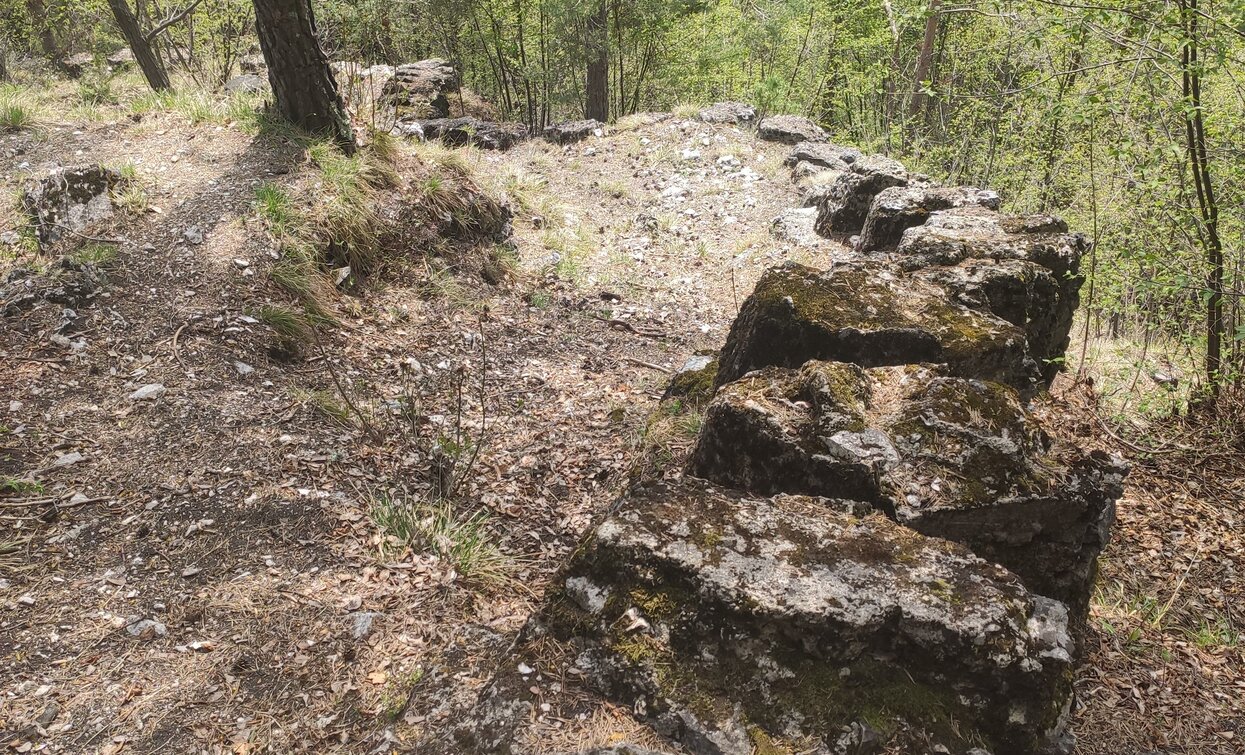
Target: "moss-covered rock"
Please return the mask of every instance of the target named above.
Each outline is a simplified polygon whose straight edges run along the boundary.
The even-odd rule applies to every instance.
[[[541,619],[556,639],[580,644],[578,665],[595,688],[650,720],[656,729],[698,752],[750,752],[758,730],[772,737],[810,737],[832,747],[846,727],[862,723],[883,736],[915,726],[955,753],[983,744],[999,753],[1057,752],[1062,746],[1071,677],[1066,612],[1059,603],[1030,595],[1008,571],[977,559],[958,545],[925,537],[878,515],[856,516],[851,502],[782,495],[769,499],[754,498],[690,479],[633,490],[571,560]]]
[[[888,438],[866,427],[864,414],[869,396],[870,382],[862,369],[851,364],[811,361],[798,370],[771,367],[760,370],[722,387],[709,407],[689,465],[691,473],[727,486],[759,493],[823,493],[881,504],[875,471],[878,465],[898,460]]]
[[[662,396],[663,401],[674,398],[682,399],[695,406],[704,406],[713,396],[718,364],[715,352],[694,354],[672,377]]]
[[[816,227],[818,233],[826,237],[840,236],[861,231],[874,197],[887,188],[908,186],[911,177],[902,164],[892,159],[878,155],[869,155],[853,161],[848,165],[848,170],[837,177],[820,204]]]
[[[946,363],[951,374],[1005,382],[1021,390],[1030,390],[1038,376],[1037,365],[1029,356],[1023,331],[1010,323],[949,301],[945,290],[921,281],[902,278],[882,263],[847,263],[824,272],[792,263],[767,270],[741,309],[721,353],[717,381],[719,386],[765,366],[798,367],[810,359],[851,362],[863,367],[924,363]]]
[[[874,197],[863,225],[857,249],[864,252],[869,252],[893,248],[897,245],[906,229],[924,224],[933,212],[965,206],[980,207],[997,210],[1001,199],[996,192],[969,187],[898,186],[885,189]]]
[[[937,378],[907,399],[897,413],[884,422],[885,431],[893,438],[902,461],[887,470],[883,481],[899,522],[923,533],[964,543],[979,556],[1003,565],[1019,576],[1032,591],[1067,603],[1077,624],[1086,616],[1098,555],[1107,542],[1125,469],[1120,462],[1099,453],[1087,455],[1075,449],[1057,446],[1027,417],[1013,390],[995,383]]]

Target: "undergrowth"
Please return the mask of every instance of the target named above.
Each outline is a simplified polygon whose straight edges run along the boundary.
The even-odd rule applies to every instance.
[[[489,586],[516,584],[512,576],[514,562],[495,542],[490,532],[488,515],[482,512],[462,514],[447,500],[428,502],[404,496],[396,497],[381,493],[372,496],[369,512],[371,519],[382,535],[381,552],[383,557],[393,557],[408,549],[433,553],[450,564],[458,574],[470,581]]]

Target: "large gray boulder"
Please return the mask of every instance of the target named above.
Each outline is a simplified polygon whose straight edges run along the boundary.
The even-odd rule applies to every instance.
[[[386,81],[381,93],[381,99],[395,109],[400,119],[446,118],[449,114],[449,94],[457,90],[460,83],[458,73],[448,61],[441,59],[428,59],[396,66],[391,77]]]
[[[553,638],[579,647],[577,666],[594,689],[632,710],[693,753],[748,753],[774,736],[805,737],[830,751],[844,731],[863,724],[883,730],[918,729],[930,743],[960,754],[981,743],[999,753],[1066,752],[1065,730],[1071,698],[1071,648],[1066,611],[1060,603],[1030,594],[1011,573],[943,540],[925,537],[849,501],[782,495],[764,500],[691,479],[634,489],[592,534],[561,575],[540,621]]]
[[[20,205],[30,219],[39,245],[45,246],[67,235],[81,233],[92,224],[112,216],[114,211],[111,196],[112,190],[121,183],[122,177],[118,171],[97,164],[55,169],[44,179],[26,181],[20,196]]]
[[[862,370],[854,365],[811,361],[799,369],[765,368],[720,388],[707,410],[704,424],[691,458],[689,472],[718,483],[770,495],[779,492],[850,498],[867,502],[903,524],[925,534],[965,544],[977,555],[1009,568],[1034,592],[1067,603],[1078,623],[1085,618],[1098,555],[1106,544],[1123,471],[1117,461],[1055,444],[1024,411],[1014,390],[996,383],[941,376],[936,368],[913,366]]]
[[[831,186],[819,208],[817,232],[825,236],[837,236],[859,232],[863,226],[875,197],[884,190],[893,187],[906,187],[912,178],[902,164],[892,159],[879,155],[868,155],[852,162],[847,171],[841,174]]]
[[[544,138],[557,144],[564,145],[582,141],[590,136],[603,134],[604,124],[594,119],[571,121],[553,124],[544,128],[543,133]]]
[[[762,119],[758,125],[758,137],[763,140],[779,142],[792,145],[804,142],[822,142],[827,140],[828,136],[824,130],[808,117],[795,115],[774,115]]]
[[[797,144],[784,160],[784,165],[793,168],[805,163],[822,168],[846,171],[849,165],[862,157],[860,151],[854,148],[844,147],[827,142],[804,141]]]
[[[967,187],[895,186],[883,190],[874,197],[862,228],[857,249],[864,252],[877,251],[892,248],[898,245],[905,230],[925,223],[934,211],[970,206],[998,210],[1000,203],[1000,196],[993,191]]]
[[[430,119],[417,122],[425,139],[439,139],[449,146],[461,146],[472,145],[486,149],[507,150],[528,138],[528,130],[526,124],[514,123],[498,123],[483,121],[472,117]]]
[[[757,113],[753,106],[745,103],[729,101],[715,103],[699,112],[698,117],[702,122],[714,124],[733,124],[737,125],[751,123],[756,119]]]
[[[724,385],[755,369],[770,366],[798,367],[810,359],[849,362],[865,367],[926,363],[946,363],[952,375],[999,381],[1028,393],[1035,387],[1039,369],[1028,353],[1023,330],[992,315],[951,302],[943,289],[920,280],[901,277],[897,271],[881,263],[851,262],[823,271],[791,263],[767,270],[741,308],[721,353],[716,385]]]

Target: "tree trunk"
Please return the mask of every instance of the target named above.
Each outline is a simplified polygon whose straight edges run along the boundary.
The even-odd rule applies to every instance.
[[[43,0],[26,0],[26,7],[32,25],[37,32],[43,53],[50,61],[57,61],[61,54],[47,20],[46,7]]]
[[[109,4],[119,28],[134,54],[135,60],[147,81],[154,91],[167,91],[173,88],[162,62],[155,53],[143,32],[136,17],[130,7],[127,0],[109,0]]]
[[[256,13],[256,26],[278,111],[290,122],[309,132],[329,135],[348,155],[355,151],[355,141],[336,82],[316,35],[315,20],[309,0],[253,0]]]
[[[925,82],[930,82],[933,65],[934,50],[940,18],[940,10],[941,0],[930,0],[922,44],[918,55],[914,79],[914,92],[911,103],[911,114],[916,115],[923,111],[927,102],[927,96],[925,92]]]
[[[1206,257],[1207,268],[1206,331],[1207,342],[1205,368],[1211,395],[1217,397],[1222,379],[1222,344],[1226,335],[1223,301],[1225,267],[1222,241],[1219,232],[1219,209],[1212,181],[1204,124],[1201,91],[1201,74],[1198,0],[1180,0],[1179,7],[1185,36],[1181,50],[1182,88],[1187,156],[1192,171],[1202,226],[1199,235]]]
[[[608,18],[608,4],[606,0],[600,0],[597,10],[587,21],[587,48],[588,60],[585,87],[585,117],[603,122],[607,122],[609,115]]]

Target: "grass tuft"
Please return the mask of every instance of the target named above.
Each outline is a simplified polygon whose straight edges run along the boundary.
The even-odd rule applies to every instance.
[[[490,586],[515,584],[512,575],[514,563],[494,541],[489,530],[487,513],[479,512],[465,516],[458,514],[447,500],[433,504],[404,497],[400,499],[383,494],[373,496],[370,508],[371,521],[385,537],[386,545],[382,545],[382,554],[396,544],[400,550],[406,549],[430,551],[451,564],[456,572],[467,580]]]
[[[271,304],[262,306],[255,315],[256,319],[273,330],[284,341],[294,344],[304,344],[312,342],[315,336],[313,323],[306,313],[287,306]]]

